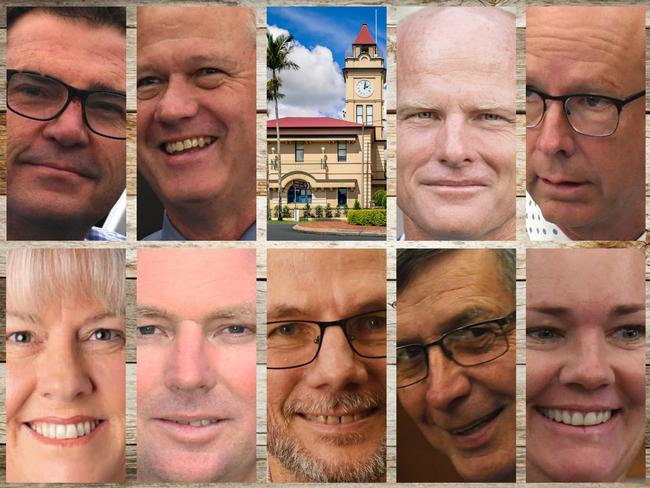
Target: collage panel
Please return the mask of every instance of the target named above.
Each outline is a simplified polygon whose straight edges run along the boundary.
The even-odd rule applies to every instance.
[[[137,470],[139,483],[170,482],[181,483],[256,482],[256,310],[255,249],[146,248],[138,250],[137,275]]]
[[[24,248],[7,251],[6,347],[6,482],[14,483],[125,483],[125,251],[110,249],[44,249]]]
[[[267,237],[268,241],[327,240],[385,240],[387,224],[387,157],[386,98],[387,94],[386,33],[386,7],[267,7],[267,96],[268,118],[266,126],[267,156]]]
[[[137,64],[138,239],[157,241],[256,240],[256,40],[255,11],[248,7],[157,7],[138,7]]]
[[[645,333],[645,255],[643,249],[528,249],[527,254],[526,324],[526,478],[528,482],[644,482],[645,474],[646,376],[645,371],[646,348]]]
[[[515,206],[516,140],[515,14],[506,9],[482,7],[403,7],[398,9],[397,42],[397,173],[398,239],[407,241],[430,240],[515,240],[516,218]]]
[[[398,407],[397,428],[397,480],[413,482],[515,482],[515,418],[516,414],[515,345],[515,249],[400,249],[397,253],[397,325],[396,382]]]
[[[270,249],[267,258],[267,441],[268,481],[275,483],[300,482],[383,482],[386,477],[386,335],[386,251],[381,249]]]
[[[645,208],[645,75],[645,48],[646,44],[645,7],[593,7],[558,6],[554,7],[527,7],[526,14],[526,229],[529,240],[553,241],[588,240],[623,241],[645,240],[646,219]]]
[[[84,240],[117,241],[126,240],[126,11],[125,7],[7,7],[6,109],[7,239],[27,241],[49,240],[78,241]]]

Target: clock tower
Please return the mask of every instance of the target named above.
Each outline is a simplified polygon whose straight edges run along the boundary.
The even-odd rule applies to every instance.
[[[369,31],[367,25],[363,23],[357,37],[353,43],[351,49],[346,52],[345,63],[343,71],[346,87],[346,120],[373,126],[375,133],[375,140],[384,140],[382,119],[383,115],[383,90],[386,74],[384,59],[378,49],[375,41]]]

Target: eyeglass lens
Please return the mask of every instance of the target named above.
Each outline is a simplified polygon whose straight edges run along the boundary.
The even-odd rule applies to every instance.
[[[20,115],[37,120],[50,120],[58,116],[68,102],[69,95],[68,88],[58,81],[38,75],[26,73],[15,73],[10,79],[7,91],[7,101],[10,108]],[[96,91],[89,94],[85,100],[84,105],[86,122],[92,131],[109,137],[122,138],[126,137],[126,97],[110,92]]]

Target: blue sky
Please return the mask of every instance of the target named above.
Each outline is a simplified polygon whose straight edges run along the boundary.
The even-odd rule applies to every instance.
[[[341,69],[344,65],[345,52],[350,48],[360,29],[363,22],[367,23],[370,33],[375,40],[381,53],[385,54],[386,24],[386,7],[268,7],[267,12],[267,25],[272,36],[281,33],[291,33],[295,41],[294,49],[289,58],[301,66],[300,71],[286,71],[281,74],[283,84],[282,92],[286,95],[280,102],[280,117],[293,116],[326,116],[340,118],[344,103],[344,85]],[[375,11],[377,15],[377,36],[375,36]]]

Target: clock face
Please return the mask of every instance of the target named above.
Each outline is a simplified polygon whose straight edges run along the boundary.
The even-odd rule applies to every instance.
[[[367,80],[359,80],[356,85],[356,94],[362,97],[368,97],[372,94],[373,90],[373,86],[371,82]]]

